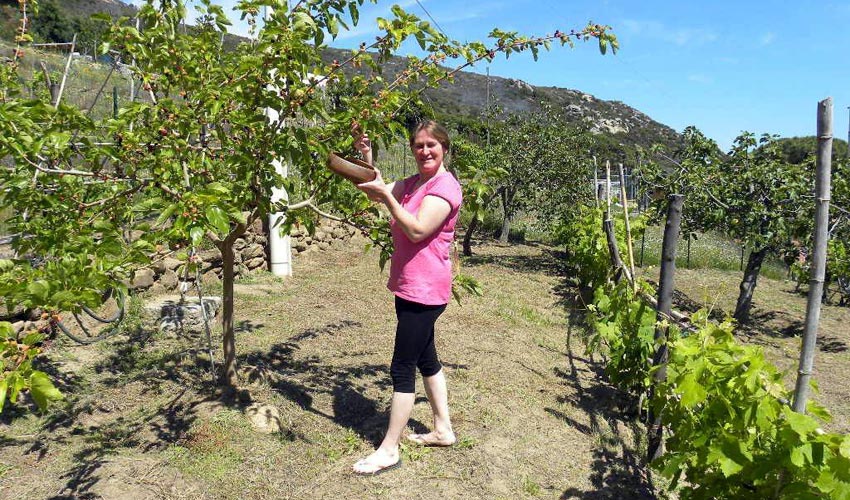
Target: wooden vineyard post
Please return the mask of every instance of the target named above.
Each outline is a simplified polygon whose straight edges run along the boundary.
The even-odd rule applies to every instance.
[[[614,279],[618,282],[625,274],[626,280],[632,281],[629,271],[624,265],[620,256],[615,233],[614,225],[611,216],[611,184],[610,179],[611,175],[610,162],[606,162],[605,194],[606,202],[606,206],[603,223],[603,229],[605,233],[612,266],[615,272]]]
[[[814,249],[807,301],[807,310],[797,378],[794,395],[793,410],[799,413],[805,413],[809,390],[814,358],[826,267],[831,181],[831,160],[833,136],[832,124],[833,106],[832,99],[828,98],[818,103],[817,131],[818,147],[816,173],[816,213],[814,243]]]
[[[632,277],[635,277],[635,262],[632,241],[628,203],[628,199],[625,184],[625,177],[623,164],[619,162],[619,176],[620,182],[621,202],[623,207],[626,235],[627,252],[629,268]]]
[[[657,386],[666,379],[666,365],[668,358],[668,328],[666,324],[671,317],[674,282],[676,253],[681,223],[682,209],[684,198],[682,194],[674,194],[669,197],[669,201],[662,245],[662,252],[658,296],[657,319],[658,325],[655,332],[655,342],[656,350],[653,359],[653,365],[656,369],[653,375],[653,384],[651,390],[648,435],[648,461],[653,461],[663,453],[663,432],[661,416],[663,409],[654,407],[654,394]]]

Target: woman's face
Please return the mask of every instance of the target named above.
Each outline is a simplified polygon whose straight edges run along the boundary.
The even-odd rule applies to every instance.
[[[441,143],[426,130],[420,130],[414,138],[412,149],[420,174],[434,175],[442,165],[445,153],[444,149]]]

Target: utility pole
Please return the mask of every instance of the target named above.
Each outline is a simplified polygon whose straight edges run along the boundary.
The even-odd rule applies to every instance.
[[[486,106],[485,110],[487,118],[487,146],[489,152],[490,142],[490,126],[489,122],[490,106],[490,79],[489,64],[486,69],[486,76],[487,80],[486,85]]]

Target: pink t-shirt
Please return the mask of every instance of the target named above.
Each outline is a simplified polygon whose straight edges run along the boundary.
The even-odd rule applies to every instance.
[[[390,222],[394,247],[391,263],[389,279],[387,287],[397,296],[410,301],[428,305],[440,305],[448,303],[451,297],[452,267],[450,256],[455,227],[462,200],[461,186],[450,172],[443,172],[430,179],[417,189],[413,189],[419,178],[419,173],[403,180],[403,194],[400,201],[403,208],[416,217],[424,197],[430,195],[440,197],[449,203],[451,210],[443,225],[429,237],[418,243],[411,242],[394,220]]]

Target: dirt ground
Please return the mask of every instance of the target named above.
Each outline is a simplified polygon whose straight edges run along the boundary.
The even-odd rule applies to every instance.
[[[485,296],[452,303],[437,324],[437,345],[448,377],[450,405],[459,442],[449,449],[403,447],[403,467],[372,478],[354,477],[349,468],[379,442],[386,424],[391,385],[388,373],[394,325],[392,301],[374,253],[364,254],[362,241],[298,258],[293,278],[259,276],[238,285],[236,301],[239,363],[244,382],[239,397],[225,401],[218,397],[210,376],[202,339],[152,336],[144,332],[83,348],[58,341],[50,350],[50,370],[69,400],[43,416],[10,407],[0,421],[0,498],[110,498],[131,499],[162,498],[451,498],[511,499],[518,498],[656,498],[655,489],[642,464],[643,448],[640,427],[617,409],[621,396],[605,382],[600,365],[587,358],[576,334],[583,328],[556,252],[544,247],[483,245],[464,265],[464,271],[482,281]],[[257,402],[277,410],[281,433],[262,434],[249,427],[244,410]],[[418,380],[419,393],[409,429],[420,433],[430,425],[430,413]]]

